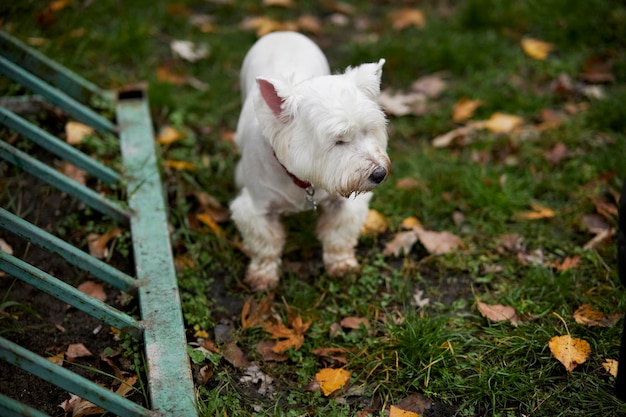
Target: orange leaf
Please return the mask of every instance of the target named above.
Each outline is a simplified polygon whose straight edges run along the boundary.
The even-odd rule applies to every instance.
[[[180,171],[185,170],[193,171],[197,168],[196,164],[190,162],[184,161],[168,160],[164,160],[163,163],[164,166]]]
[[[426,22],[425,16],[423,12],[417,9],[411,8],[402,8],[402,9],[394,11],[389,14],[389,18],[391,21],[393,29],[398,31],[406,28],[412,26],[422,28],[425,26]]]
[[[165,126],[160,132],[157,138],[157,142],[162,145],[168,145],[176,142],[186,137],[186,133],[181,131],[177,130],[170,126]]]
[[[588,342],[582,339],[573,338],[569,335],[565,335],[561,336],[556,336],[550,339],[549,344],[550,351],[552,352],[553,356],[563,364],[567,371],[571,372],[579,365],[585,362],[591,352],[591,348]]]
[[[488,319],[495,322],[505,321],[509,321],[513,326],[517,326],[519,322],[519,319],[515,309],[511,306],[495,305],[490,305],[477,300],[477,306],[481,314]]]
[[[361,230],[361,234],[366,235],[376,235],[385,232],[387,229],[387,222],[383,215],[376,210],[370,209],[367,216],[366,220]]]
[[[311,323],[312,322],[303,322],[301,316],[297,316],[291,319],[291,328],[287,327],[281,322],[266,323],[262,326],[266,332],[270,334],[270,338],[279,340],[273,348],[274,353],[281,354],[293,347],[296,351],[300,348],[304,342],[304,334],[308,329]]]
[[[577,323],[589,327],[611,327],[622,317],[622,313],[616,313],[609,316],[593,308],[592,304],[584,304],[577,309],[573,314],[573,317]]]
[[[461,122],[471,118],[478,107],[482,104],[482,100],[473,100],[466,98],[461,98],[455,105],[453,109],[453,121],[457,122]]]
[[[108,246],[109,241],[121,234],[123,230],[116,228],[106,233],[101,235],[94,233],[90,233],[87,237],[87,241],[89,249],[89,253],[93,256],[99,259],[107,258],[108,254]]]
[[[618,365],[619,361],[612,359],[606,359],[602,364],[603,368],[611,375],[614,377],[617,377]]]
[[[244,330],[267,323],[267,321],[274,298],[274,294],[272,292],[258,302],[252,297],[248,298],[245,302],[242,308],[241,317],[242,329]]]
[[[514,217],[517,220],[534,220],[554,217],[555,214],[553,210],[547,207],[540,205],[536,203],[531,203],[531,207],[534,211],[529,211],[517,213]]]
[[[47,358],[47,360],[55,364],[62,366],[64,361],[65,353],[63,352],[58,353],[58,354]]]
[[[78,122],[70,121],[65,126],[66,142],[71,145],[76,145],[81,143],[85,137],[94,133],[94,129],[87,125]]]
[[[81,343],[76,344],[70,344],[67,349],[66,358],[70,361],[76,358],[90,356],[94,355]]]
[[[485,122],[484,127],[494,133],[509,133],[513,131],[517,128],[522,125],[523,120],[521,117],[513,115],[501,113],[494,113],[490,118],[490,119]]]
[[[527,55],[535,59],[540,60],[545,60],[550,52],[555,49],[554,45],[537,39],[531,38],[526,37],[521,40],[521,44],[522,48]]]
[[[196,218],[201,222],[207,226],[218,236],[224,236],[225,234],[223,230],[213,219],[211,215],[205,213],[201,213],[196,215]]]
[[[389,413],[389,417],[419,417],[419,414],[411,411],[407,411],[399,408],[395,406],[391,405]]]
[[[87,172],[68,162],[63,161],[61,165],[59,170],[65,175],[78,183],[82,185],[86,185],[87,177]]]
[[[323,393],[326,396],[330,395],[335,392],[342,388],[349,380],[351,376],[349,371],[342,368],[337,369],[331,368],[324,368],[318,372],[315,376],[316,381],[318,382]]]
[[[581,259],[579,255],[578,255],[571,257],[567,257],[561,262],[554,262],[553,264],[554,268],[558,270],[559,271],[566,271],[570,269],[573,269],[577,267]]]
[[[348,328],[351,329],[359,329],[363,324],[366,329],[370,329],[370,324],[368,319],[360,317],[347,317],[343,319],[342,319],[340,323],[342,327]]]
[[[102,284],[91,281],[85,281],[76,288],[81,292],[91,297],[101,301],[105,301],[107,297]]]

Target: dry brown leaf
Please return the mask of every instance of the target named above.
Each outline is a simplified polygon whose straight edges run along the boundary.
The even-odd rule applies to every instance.
[[[534,38],[525,37],[521,40],[521,44],[522,48],[526,54],[532,58],[539,60],[544,60],[548,57],[549,53],[555,49],[554,45]]]
[[[407,254],[409,253],[414,245],[418,241],[418,236],[416,232],[412,230],[409,231],[399,232],[395,234],[393,239],[385,244],[385,247],[383,251],[383,256],[392,256],[399,257],[402,253]]]
[[[14,252],[13,249],[4,239],[0,238],[0,251],[2,251],[10,255],[13,255]]]
[[[157,79],[162,82],[177,85],[183,85],[187,83],[188,75],[180,71],[176,71],[172,70],[168,65],[162,65],[157,68]]]
[[[400,92],[389,89],[384,89],[378,97],[378,101],[387,114],[395,116],[416,115],[422,115],[425,111],[426,96],[424,94],[415,92]]]
[[[185,170],[192,171],[196,170],[197,166],[193,163],[185,161],[169,160],[164,160],[163,163],[164,166],[176,170],[181,171]]]
[[[92,281],[86,281],[77,286],[77,290],[91,297],[103,302],[106,300],[107,296],[102,285],[102,284]]]
[[[419,180],[409,177],[404,177],[406,178],[399,179],[396,183],[396,187],[397,189],[406,190],[411,190],[419,188],[421,186],[421,182]]]
[[[349,352],[346,348],[319,348],[313,350],[312,353],[317,356],[330,359],[336,361],[345,365],[348,363],[347,359],[341,355],[345,354]]]
[[[499,237],[498,241],[504,248],[513,253],[519,253],[525,251],[524,239],[521,235],[517,234],[506,234]]]
[[[617,377],[618,367],[619,362],[617,360],[611,359],[606,359],[602,364],[603,368],[611,375],[614,377]]]
[[[402,399],[396,406],[398,408],[405,411],[410,411],[418,415],[422,415],[426,413],[433,406],[433,402],[420,393],[414,393]]]
[[[181,272],[185,270],[186,269],[195,269],[196,265],[194,261],[190,257],[182,255],[174,257],[174,264],[177,272]]]
[[[594,309],[592,304],[584,304],[577,309],[573,314],[573,317],[577,323],[589,327],[612,327],[618,322],[623,315],[622,313],[615,313],[607,316],[606,314]]]
[[[422,229],[416,229],[415,231],[421,243],[430,254],[438,255],[450,253],[454,252],[463,245],[462,240],[457,236],[447,231],[441,232],[430,231]]]
[[[161,130],[157,138],[157,143],[164,145],[168,145],[176,142],[186,137],[186,133],[178,130],[170,126],[164,126]]]
[[[294,5],[292,0],[263,0],[263,6],[268,7],[277,7],[290,8]]]
[[[501,304],[494,305],[486,304],[477,299],[477,306],[481,314],[486,318],[493,322],[508,321],[514,326],[517,326],[519,323],[519,318],[516,311],[513,307],[500,305]]]
[[[603,56],[590,56],[585,62],[583,66],[583,70],[579,77],[585,82],[594,84],[601,83],[610,83],[614,81],[615,77],[612,72],[612,69],[614,62],[611,57]]]
[[[73,417],[80,417],[89,415],[104,414],[105,410],[88,401],[83,399],[76,395],[70,393],[70,398],[59,405],[65,412]]]
[[[366,220],[361,230],[361,235],[377,235],[386,231],[387,229],[387,222],[384,216],[376,210],[370,209],[368,212]]]
[[[70,361],[75,360],[73,359],[81,357],[94,356],[81,342],[76,344],[69,344],[66,354],[66,358]]]
[[[87,177],[87,172],[70,163],[64,160],[60,165],[59,170],[65,175],[83,186],[86,185]]]
[[[579,263],[581,258],[579,255],[576,255],[571,257],[567,257],[561,262],[554,262],[553,261],[552,266],[559,271],[566,271],[570,269],[573,269],[577,267]]]
[[[47,357],[47,360],[55,364],[62,366],[65,356],[65,352],[61,352],[57,354],[50,357]]]
[[[121,234],[122,230],[120,228],[116,228],[106,233],[101,235],[94,233],[90,233],[87,237],[87,241],[90,254],[95,257],[99,259],[103,259],[108,257],[108,243],[113,239]]]
[[[298,350],[302,345],[304,341],[304,335],[310,326],[311,322],[304,322],[300,316],[295,316],[290,321],[290,327],[285,326],[281,321],[267,322],[262,326],[265,331],[270,334],[270,338],[279,340],[272,350],[277,354],[281,354],[292,348]]]
[[[248,298],[244,303],[241,314],[241,322],[243,331],[257,326],[261,326],[267,322],[274,299],[274,293],[270,293],[266,296],[257,302],[254,297]]]
[[[360,317],[346,317],[340,321],[341,326],[345,328],[354,329],[358,329],[363,325],[366,329],[370,329],[370,324],[368,319]]]
[[[309,15],[304,15],[297,18],[296,25],[302,30],[314,34],[320,34],[322,30],[322,24],[319,18],[315,16]]]
[[[567,371],[571,372],[579,365],[585,362],[591,352],[591,348],[588,342],[583,339],[573,338],[569,335],[551,337],[549,344],[549,348],[555,358],[564,365]]]
[[[127,378],[123,379],[120,383],[120,385],[116,391],[115,390],[116,394],[125,397],[131,392],[133,391],[133,387],[137,381],[138,380],[138,376],[136,375],[132,375]]]
[[[498,133],[503,134],[513,132],[517,128],[521,126],[523,122],[522,118],[518,116],[496,112],[484,123],[484,127],[494,133]]]
[[[471,118],[478,107],[482,104],[482,100],[474,100],[467,98],[461,98],[455,105],[453,109],[453,121],[458,123],[466,120]]]
[[[436,98],[440,97],[442,93],[445,89],[447,85],[441,74],[432,74],[423,76],[418,79],[411,84],[411,90],[419,93],[423,93],[426,97],[431,98]]]
[[[94,129],[87,125],[75,121],[71,121],[65,124],[65,128],[66,138],[66,142],[71,145],[76,145],[81,143],[85,137],[94,133]]]
[[[283,362],[289,359],[289,355],[280,355],[274,352],[273,350],[276,344],[277,343],[273,341],[265,340],[258,343],[255,348],[265,361],[272,362]]]
[[[269,33],[277,31],[297,31],[298,28],[296,23],[291,21],[283,22],[277,21],[265,16],[259,16],[257,17],[247,18],[240,23],[240,27],[245,30],[256,30],[257,37],[261,37]]]
[[[403,8],[389,13],[389,20],[391,21],[393,29],[398,31],[404,29],[408,27],[413,26],[420,28],[424,27],[426,23],[426,19],[424,14],[421,10],[413,8]]]
[[[549,208],[536,203],[531,203],[531,207],[534,211],[529,211],[517,213],[514,217],[517,221],[524,220],[534,220],[541,219],[550,218],[555,216],[555,212]]]
[[[412,411],[407,411],[395,406],[391,405],[389,413],[389,417],[419,417],[419,414]]]
[[[211,215],[211,213],[201,213],[196,215],[197,220],[209,227],[217,236],[224,236],[225,234],[223,230],[215,221]]]
[[[581,248],[585,251],[590,250],[595,248],[604,242],[611,239],[615,233],[615,228],[611,228],[606,230],[602,231],[597,234]]]
[[[567,156],[568,152],[567,146],[561,142],[558,142],[551,150],[545,153],[546,159],[553,165],[557,165]]]
[[[246,359],[245,355],[241,349],[237,345],[235,341],[229,341],[222,347],[221,351],[224,358],[227,361],[232,365],[237,368],[245,368],[249,366],[250,362]]]
[[[464,126],[459,127],[436,137],[431,142],[434,147],[446,147],[451,146],[455,142],[461,145],[466,145],[471,143],[472,137],[477,131],[485,127],[486,122],[482,121],[475,122],[471,122]]]
[[[325,396],[328,396],[342,388],[350,379],[350,372],[342,368],[337,369],[333,368],[324,368],[315,375],[315,379],[319,384],[322,391]]]

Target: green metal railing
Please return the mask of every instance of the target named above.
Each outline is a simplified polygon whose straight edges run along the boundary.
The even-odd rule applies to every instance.
[[[154,135],[145,89],[140,86],[117,92],[105,91],[4,33],[0,31],[0,73],[51,103],[72,117],[101,131],[112,132],[118,135],[124,168],[123,176],[91,158],[44,130],[5,108],[0,108],[0,123],[109,185],[124,183],[128,192],[127,205],[109,199],[78,183],[0,139],[0,158],[83,202],[95,210],[130,228],[135,259],[135,276],[131,277],[0,207],[0,227],[33,244],[61,257],[71,264],[123,291],[136,291],[139,299],[141,318],[137,319],[107,304],[86,295],[59,279],[14,256],[0,250],[0,270],[41,290],[111,325],[143,339],[146,352],[150,407],[145,408],[37,355],[0,336],[0,358],[120,416],[197,416],[196,398],[186,348],[186,339],[174,266],[167,227],[167,209],[162,191],[158,162],[155,152]],[[0,416],[46,416],[41,412],[0,393]],[[101,116],[86,105],[94,100],[108,102],[116,108],[116,124]]]

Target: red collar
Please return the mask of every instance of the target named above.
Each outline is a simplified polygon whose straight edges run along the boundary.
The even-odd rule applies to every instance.
[[[307,188],[311,187],[311,183],[307,181],[304,181],[300,179],[290,172],[280,161],[276,156],[275,152],[273,150],[273,154],[276,160],[281,166],[285,171],[287,175],[291,178],[294,183],[294,184],[303,189],[307,189]]]

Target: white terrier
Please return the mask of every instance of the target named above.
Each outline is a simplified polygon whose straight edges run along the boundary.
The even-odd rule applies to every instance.
[[[323,262],[329,276],[341,276],[359,266],[354,254],[361,227],[366,219],[372,189],[386,179],[390,171],[390,161],[386,153],[387,139],[385,115],[377,103],[384,60],[347,69],[344,74],[329,75],[329,65],[323,53],[311,40],[300,34],[292,32],[276,32],[264,36],[250,50],[244,60],[241,75],[243,107],[238,123],[235,141],[242,154],[236,169],[236,182],[242,191],[231,204],[232,217],[238,227],[251,260],[244,280],[255,292],[272,288],[278,283],[285,232],[280,219],[281,214],[317,209],[319,215],[316,232],[323,246]]]

